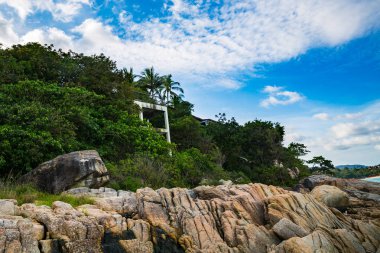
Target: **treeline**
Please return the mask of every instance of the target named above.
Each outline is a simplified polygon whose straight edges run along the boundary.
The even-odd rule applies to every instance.
[[[375,176],[379,176],[380,174],[380,165],[376,165],[378,166],[370,166],[363,168],[355,168],[357,169],[348,168],[336,169],[332,170],[333,174],[335,177],[344,178],[363,178]]]
[[[300,158],[308,152],[304,144],[292,143],[286,148],[283,144],[285,129],[280,124],[256,119],[243,125],[238,124],[234,118],[229,119],[223,114],[219,114],[214,122],[203,127],[192,115],[193,105],[183,99],[183,91],[179,83],[174,81],[171,75],[159,75],[151,66],[138,75],[131,69],[118,69],[115,62],[103,55],[87,56],[70,51],[55,50],[53,46],[30,43],[29,44],[0,49],[0,172],[3,176],[10,173],[21,174],[32,169],[42,162],[64,153],[84,149],[97,149],[105,161],[111,173],[111,187],[133,189],[145,186],[158,187],[171,187],[176,186],[193,187],[202,183],[214,184],[220,179],[230,179],[238,183],[244,183],[250,181],[281,185],[290,185],[310,172]],[[132,102],[136,99],[168,105],[172,139],[172,144],[167,143],[163,137],[157,133],[149,122],[138,120],[138,109]]]

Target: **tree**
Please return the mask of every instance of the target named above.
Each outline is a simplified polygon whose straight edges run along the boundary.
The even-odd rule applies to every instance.
[[[56,84],[52,84],[36,81],[25,81],[14,84],[6,84],[0,85],[0,175],[8,174],[12,169],[14,173],[23,173],[30,169],[34,168],[40,163],[61,154],[84,149],[96,149],[106,161],[118,161],[124,159],[127,154],[148,152],[151,157],[168,154],[172,146],[146,122],[141,121],[137,115],[130,114],[124,108],[124,103],[116,103],[102,95],[97,94],[82,87],[62,87]]]
[[[332,171],[334,169],[334,165],[333,165],[331,160],[328,160],[326,159],[322,156],[314,156],[311,160],[307,161],[308,164],[312,164],[312,166],[311,168],[313,171],[325,173],[331,173],[331,169]]]
[[[153,67],[149,68],[146,68],[141,74],[139,81],[139,86],[147,91],[152,99],[156,99],[159,95],[159,91],[162,84],[162,79],[159,75],[159,74],[155,72]]]
[[[242,129],[241,136],[241,145],[242,155],[252,161],[253,164],[260,167],[265,166],[269,166],[274,165],[275,161],[279,161],[281,153],[283,147],[282,145],[284,134],[284,127],[279,124],[268,121],[254,120],[256,121],[247,122]]]
[[[130,84],[134,84],[135,82],[135,78],[138,76],[133,73],[133,68],[127,69],[125,68],[121,71],[123,72],[123,76],[125,81]]]
[[[295,157],[300,158],[298,157],[303,156],[310,152],[304,144],[300,143],[297,143],[293,142],[289,144],[288,149]]]
[[[124,81],[123,72],[117,68],[116,62],[102,54],[98,55],[87,56],[70,51],[66,53],[61,50],[55,50],[53,45],[41,45],[37,43],[29,43],[25,45],[15,45],[10,48],[4,49],[0,49],[0,80],[2,84],[13,83],[25,80],[38,80],[47,83],[56,83],[62,86],[80,86],[102,95],[110,96],[113,90]]]
[[[194,109],[194,105],[187,101],[185,101],[180,97],[174,97],[172,101],[172,105],[169,107],[168,108],[170,124],[171,124],[176,121],[176,120],[186,116],[191,116]]]
[[[120,83],[124,81],[123,78],[122,71],[117,70],[116,62],[102,54],[98,55],[89,56],[85,56],[81,54],[77,54],[73,57],[79,68],[78,79],[76,83],[85,88],[89,90],[94,91],[99,94],[103,94],[109,97],[113,92],[113,91]]]
[[[165,105],[173,104],[173,99],[178,97],[182,97],[184,92],[182,88],[180,87],[180,83],[172,80],[172,76],[170,73],[169,75],[163,76],[162,79],[162,84],[160,93],[161,95],[161,102],[167,104]],[[178,93],[174,92],[177,91]]]
[[[240,142],[241,140],[239,135],[242,127],[238,124],[234,118],[227,119],[225,113],[220,113],[214,116],[217,118],[217,122],[212,122],[206,126],[207,135],[208,134],[220,149],[222,153],[226,156],[226,160],[224,166],[227,169],[233,170],[233,168],[237,170],[240,167],[235,167],[237,164],[241,164],[241,159],[239,158],[241,155],[241,147]]]
[[[193,116],[185,116],[178,119],[170,125],[171,138],[173,142],[177,144],[178,150],[185,150],[191,148],[196,148],[200,150],[205,153],[209,152],[214,146],[210,139],[210,137],[206,135],[205,129],[201,125]]]
[[[288,147],[284,147],[283,150],[280,161],[285,168],[290,169],[294,171],[299,171],[299,175],[298,178],[294,178],[295,180],[301,178],[306,177],[310,175],[310,171],[308,167],[305,165],[305,161],[300,158],[300,157],[305,155],[310,152],[309,151],[305,145],[300,143],[295,143],[293,142],[288,145]]]
[[[10,48],[4,49],[0,49],[0,78],[3,83],[12,83],[27,79],[32,80],[40,80],[50,82],[53,80],[59,80],[60,62],[61,58],[58,52],[54,50],[52,45],[41,45],[37,43],[29,43],[25,45],[15,45]]]

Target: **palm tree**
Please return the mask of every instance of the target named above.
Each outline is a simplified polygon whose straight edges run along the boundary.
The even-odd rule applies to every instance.
[[[133,73],[133,68],[130,68],[128,72],[128,69],[124,68],[123,71],[123,76],[125,81],[130,84],[134,84],[135,82],[135,78],[138,76]]]
[[[154,68],[152,66],[151,68],[147,68],[142,72],[140,77],[139,82],[140,87],[148,91],[149,94],[152,99],[156,99],[157,95],[158,97],[161,85],[161,78],[158,74],[154,72]]]
[[[169,75],[163,76],[162,79],[162,83],[160,95],[161,95],[161,100],[163,103],[170,104],[173,99],[175,98],[179,98],[183,97],[183,90],[180,86],[180,83],[172,80],[172,76],[170,73]],[[177,91],[178,91],[178,93],[174,92]]]

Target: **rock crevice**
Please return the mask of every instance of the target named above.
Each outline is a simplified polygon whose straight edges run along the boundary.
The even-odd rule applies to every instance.
[[[327,205],[324,201],[334,199],[337,192],[339,196],[347,196],[333,188],[325,188],[321,198],[312,194],[289,191],[277,187],[260,184],[233,185],[229,184],[217,186],[201,186],[191,190],[180,188],[153,190],[149,188],[139,189],[136,193],[127,191],[117,191],[107,188],[92,189],[84,187],[70,190],[65,193],[76,195],[84,195],[95,198],[95,205],[84,205],[74,208],[64,202],[56,202],[50,207],[27,204],[19,206],[12,200],[3,200],[5,208],[0,209],[9,214],[0,216],[0,249],[15,250],[19,252],[130,252],[138,253],[169,252],[218,252],[222,253],[259,252],[376,252],[380,246],[380,219],[374,218],[361,220]],[[349,194],[348,209],[352,203],[358,205]]]

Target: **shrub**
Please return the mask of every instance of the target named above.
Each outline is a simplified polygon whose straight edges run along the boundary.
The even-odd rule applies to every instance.
[[[173,183],[178,184],[182,182],[186,186],[190,187],[194,187],[200,184],[202,180],[206,179],[206,182],[213,184],[217,183],[218,180],[223,179],[229,178],[222,168],[213,163],[208,155],[202,154],[199,150],[195,148],[191,148],[182,152],[179,152],[174,155],[173,171],[175,172],[173,176]]]
[[[158,188],[168,186],[168,172],[165,170],[163,160],[162,162],[162,157],[158,158],[154,158],[145,154],[136,154],[134,155],[130,155],[127,159],[123,160],[116,164],[107,164],[107,167],[110,173],[111,177],[111,181],[109,186],[116,189],[120,189],[136,191],[138,189],[144,187]]]
[[[212,162],[210,158],[206,155],[201,153],[198,149],[193,148],[182,152],[173,152],[172,156],[164,155],[153,157],[146,154],[139,154],[131,155],[126,159],[117,163],[108,163],[107,167],[110,172],[111,181],[109,186],[116,189],[132,190],[133,191],[143,187],[150,187],[156,189],[162,187],[194,187],[198,185],[203,181],[209,184],[215,184],[221,179],[228,179],[227,173],[219,166]]]

